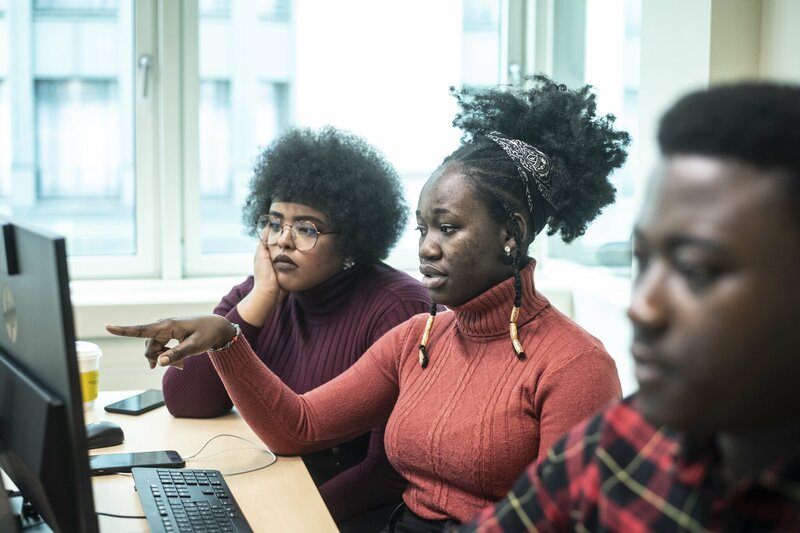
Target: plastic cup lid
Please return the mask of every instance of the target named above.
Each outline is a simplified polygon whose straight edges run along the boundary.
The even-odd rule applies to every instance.
[[[102,352],[98,345],[94,343],[85,341],[76,341],[76,351],[78,359],[88,359],[98,357],[102,357]]]

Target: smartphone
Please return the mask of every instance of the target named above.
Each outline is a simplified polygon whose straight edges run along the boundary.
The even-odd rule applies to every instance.
[[[106,412],[134,415],[138,415],[164,405],[164,398],[161,390],[151,389],[128,398],[106,405],[105,408]]]
[[[181,468],[185,466],[185,462],[179,454],[173,450],[156,451],[91,455],[89,457],[90,470],[92,475],[103,475],[126,472],[131,472],[131,468],[138,467]]]

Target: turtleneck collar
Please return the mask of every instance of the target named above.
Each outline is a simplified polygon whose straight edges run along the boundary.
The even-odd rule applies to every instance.
[[[514,278],[511,277],[474,298],[463,305],[453,307],[456,326],[463,335],[473,338],[503,336],[509,336],[509,322],[514,301]],[[536,264],[535,260],[531,259],[529,264],[520,271],[522,294],[521,308],[517,322],[520,326],[529,322],[543,309],[549,305],[548,300],[536,291],[533,276]]]
[[[361,269],[359,265],[349,269],[343,270],[316,286],[305,291],[293,292],[289,296],[300,309],[308,320],[320,320],[339,313],[344,305],[348,302],[353,289],[356,284]]]

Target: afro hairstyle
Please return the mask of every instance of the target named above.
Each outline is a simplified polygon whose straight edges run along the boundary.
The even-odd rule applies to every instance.
[[[555,209],[541,199],[538,208],[546,210],[537,217],[545,221],[550,235],[558,233],[565,242],[570,242],[584,233],[589,223],[615,199],[615,190],[609,179],[610,174],[625,163],[630,137],[628,133],[614,128],[615,116],[596,116],[596,96],[588,84],[574,91],[542,74],[528,78],[525,87],[470,88],[450,89],[461,107],[452,124],[463,131],[461,146],[442,163],[461,162],[479,190],[494,200],[488,205],[498,220],[506,220],[512,212],[529,213],[529,224],[534,218],[527,205],[524,185],[519,176],[516,164],[495,142],[486,137],[486,132],[497,131],[510,138],[521,140],[545,153],[551,160],[551,197]],[[528,244],[535,236],[529,235]]]
[[[265,148],[257,158],[243,209],[242,221],[249,234],[255,235],[258,216],[268,212],[273,202],[287,202],[304,204],[327,215],[336,231],[336,247],[343,257],[350,257],[357,263],[372,263],[385,258],[398,239],[407,223],[408,212],[397,172],[382,154],[362,138],[327,125],[319,130],[304,128],[292,128]]]

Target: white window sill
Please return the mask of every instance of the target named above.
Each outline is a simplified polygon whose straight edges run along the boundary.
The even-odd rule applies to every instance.
[[[70,286],[77,338],[96,338],[110,336],[104,329],[105,323],[126,324],[148,323],[164,317],[210,313],[222,297],[243,280],[243,276],[236,277],[184,279],[178,280],[89,280],[71,281]]]
[[[244,276],[231,277],[199,278],[172,280],[131,279],[125,280],[77,280],[70,283],[72,304],[75,314],[76,329],[80,337],[103,337],[108,335],[103,327],[107,323],[131,324],[149,322],[169,316],[210,313],[222,297],[234,286],[243,280]],[[601,269],[586,267],[567,261],[548,258],[541,268],[537,268],[536,281],[537,289],[550,299],[554,306],[569,316],[581,321],[580,298],[584,294],[604,302],[616,309],[626,309],[630,296],[630,282]],[[420,273],[416,270],[408,273],[417,279]]]

